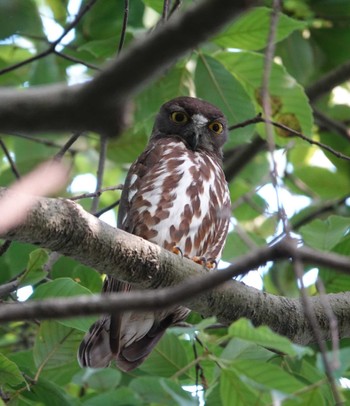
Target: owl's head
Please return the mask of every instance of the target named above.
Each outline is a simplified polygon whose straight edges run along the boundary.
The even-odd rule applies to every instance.
[[[207,102],[197,98],[187,97],[178,97],[163,104],[156,118],[152,134],[152,140],[166,137],[173,136],[182,140],[188,148],[194,151],[204,150],[222,156],[222,147],[227,139],[227,121],[224,115],[218,108]]]

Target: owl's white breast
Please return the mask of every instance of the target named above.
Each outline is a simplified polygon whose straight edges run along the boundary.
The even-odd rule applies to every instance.
[[[149,231],[142,236],[155,243],[168,249],[172,246],[177,246],[189,257],[204,255],[203,248],[206,241],[202,241],[199,247],[186,245],[186,240],[189,236],[193,240],[208,213],[219,211],[225,204],[220,190],[216,190],[218,183],[214,179],[221,179],[219,186],[227,189],[227,187],[220,164],[206,153],[189,151],[182,142],[172,142],[168,141],[165,145],[157,163],[153,166],[151,171],[138,182],[137,174],[131,175],[128,198],[132,208],[140,194],[145,204],[137,208],[139,228],[148,224]],[[174,234],[181,233],[181,223],[188,214],[184,213],[187,205],[193,210],[190,219],[190,227],[179,239],[174,239]],[[215,230],[215,219],[210,219],[208,233],[214,234]],[[213,207],[212,197],[214,195],[219,199],[217,207]],[[159,222],[151,221],[157,218],[162,209],[164,214]],[[172,196],[168,201],[164,200],[164,196]],[[139,184],[137,189],[133,186]],[[197,200],[197,206],[193,203]]]

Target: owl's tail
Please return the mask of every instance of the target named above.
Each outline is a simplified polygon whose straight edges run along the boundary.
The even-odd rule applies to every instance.
[[[83,367],[102,368],[108,367],[111,362],[114,359],[119,369],[126,372],[134,369],[140,365],[146,358],[161,338],[168,327],[173,324],[183,319],[187,315],[188,310],[184,308],[179,308],[175,313],[171,313],[161,320],[157,320],[154,313],[137,314],[129,312],[125,313],[122,319],[112,320],[108,317],[103,317],[92,325],[80,345],[78,353],[78,358],[79,364]],[[114,323],[120,328],[115,335]]]

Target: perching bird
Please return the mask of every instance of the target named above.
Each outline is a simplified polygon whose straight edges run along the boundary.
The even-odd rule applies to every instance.
[[[179,253],[197,262],[208,264],[213,264],[219,260],[227,234],[230,217],[230,198],[227,184],[222,168],[222,147],[227,138],[227,122],[222,112],[214,106],[197,98],[179,97],[164,104],[157,115],[150,140],[146,148],[129,170],[122,193],[118,216],[118,227],[170,250]],[[179,306],[171,309],[144,313],[130,312],[103,317],[93,324],[80,345],[78,356],[81,366],[96,367],[106,367],[113,359],[121,370],[129,371],[140,365],[150,353],[168,327],[186,318],[189,310]],[[103,292],[127,292],[132,289],[130,285],[109,276],[105,279]]]

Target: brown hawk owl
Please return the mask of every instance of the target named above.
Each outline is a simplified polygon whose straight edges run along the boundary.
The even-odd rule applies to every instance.
[[[230,198],[227,184],[222,168],[222,147],[227,138],[227,122],[221,111],[213,105],[199,99],[188,97],[179,97],[164,104],[157,115],[151,137],[146,149],[131,167],[128,173],[121,198],[118,216],[118,227],[128,232],[142,237],[171,251],[178,252],[197,262],[213,263],[219,260],[227,234],[230,216]],[[118,367],[125,371],[130,371],[142,363],[162,336],[168,327],[184,319],[190,310],[179,306],[171,309],[140,313],[130,311],[110,316],[104,316],[91,326],[80,346],[78,356],[81,365],[91,367],[106,367],[114,359]],[[126,292],[132,289],[130,285],[107,276],[103,288],[104,292]]]

